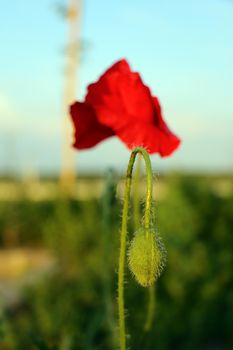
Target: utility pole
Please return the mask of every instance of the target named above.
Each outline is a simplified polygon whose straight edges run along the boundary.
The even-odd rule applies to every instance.
[[[75,183],[75,154],[77,152],[72,149],[72,144],[73,130],[69,114],[69,105],[74,102],[76,96],[77,80],[76,76],[77,74],[77,69],[79,65],[80,51],[80,30],[81,8],[81,0],[69,0],[66,16],[68,27],[68,42],[66,54],[66,61],[64,83],[64,115],[62,155],[61,163],[60,182],[61,186],[66,190],[72,189]]]

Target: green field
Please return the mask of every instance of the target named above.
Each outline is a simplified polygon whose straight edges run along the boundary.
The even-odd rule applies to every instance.
[[[5,350],[57,349],[62,350],[106,350],[117,349],[117,317],[116,310],[117,271],[120,223],[122,203],[122,183],[116,187],[111,186],[106,193],[105,179],[80,179],[75,194],[71,197],[64,196],[53,181],[22,185],[4,181],[5,193],[0,185],[0,349]],[[127,329],[130,335],[130,349],[135,350],[233,350],[233,218],[233,189],[231,176],[197,176],[172,174],[155,181],[155,203],[154,208],[155,226],[163,240],[167,251],[167,262],[165,270],[156,283],[155,321],[151,332],[147,334],[143,329],[147,304],[147,290],[136,284],[128,270],[126,280]],[[132,222],[129,229],[129,236],[133,234]]]

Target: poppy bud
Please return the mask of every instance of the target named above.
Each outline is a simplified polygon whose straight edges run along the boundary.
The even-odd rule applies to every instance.
[[[161,242],[156,240],[155,233],[151,230],[146,231],[141,228],[135,235],[133,239],[130,244],[128,252],[128,259],[129,267],[131,271],[135,277],[138,283],[144,287],[147,287],[153,284],[162,271],[163,263],[163,250],[161,246]]]

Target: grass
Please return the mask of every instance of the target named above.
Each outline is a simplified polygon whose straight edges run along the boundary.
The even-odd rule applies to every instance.
[[[121,204],[121,184],[115,197],[113,193],[109,202],[109,212],[110,230],[104,226],[103,220],[104,212],[102,197],[104,190],[104,179],[83,179],[83,194],[86,190],[86,196],[79,197],[78,193],[71,199],[61,197],[54,182],[50,183],[52,190],[49,196],[41,195],[35,199],[30,192],[15,184],[17,195],[13,197],[0,196],[0,243],[2,252],[23,251],[46,252],[53,261],[52,269],[43,271],[28,283],[28,269],[23,270],[17,278],[12,277],[14,289],[20,285],[18,298],[7,304],[2,297],[2,291],[6,286],[6,278],[0,275],[0,350],[34,350],[38,349],[79,350],[107,350],[116,349],[113,339],[112,324],[116,318],[116,300],[117,266]],[[144,322],[147,292],[135,283],[129,272],[127,272],[126,304],[128,308],[126,321],[131,337],[131,345],[133,350],[168,350],[172,349],[187,350],[229,350],[233,348],[232,326],[233,322],[233,257],[232,253],[233,239],[232,230],[233,194],[231,177],[186,176],[173,174],[156,182],[156,189],[163,188],[155,205],[156,226],[165,243],[168,253],[167,268],[156,284],[156,314],[151,333],[147,335],[142,329]],[[111,323],[109,319],[109,302],[112,309]],[[97,189],[93,197],[90,188]],[[106,234],[109,244],[106,251]],[[95,187],[95,181],[99,181],[99,187]],[[109,264],[106,271],[106,256]],[[2,264],[8,264],[5,257]],[[43,187],[43,182],[37,185]],[[106,282],[108,286],[106,295]]]

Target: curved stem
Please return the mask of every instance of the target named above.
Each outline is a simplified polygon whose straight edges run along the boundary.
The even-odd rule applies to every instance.
[[[130,196],[130,192],[132,180],[132,176],[133,168],[136,156],[139,152],[143,156],[145,163],[146,168],[147,184],[146,202],[145,209],[144,226],[146,232],[149,229],[151,220],[151,211],[152,189],[152,173],[151,162],[148,154],[144,148],[137,147],[132,151],[128,165],[126,176],[126,180],[125,189],[123,210],[120,243],[119,267],[118,274],[118,306],[119,328],[120,350],[126,350],[125,318],[124,309],[125,311],[124,302],[124,272],[125,266],[126,246],[127,230],[128,216]]]
[[[133,199],[133,211],[134,231],[135,233],[138,229],[140,225],[140,186],[141,164],[141,155],[139,155],[137,160],[136,167],[134,174],[134,178]],[[145,319],[144,330],[145,332],[149,332],[151,329],[154,320],[155,306],[155,286],[154,284],[148,288],[148,300],[147,311]]]
[[[140,225],[140,187],[141,159],[141,155],[139,155],[137,160],[136,167],[134,175],[134,179],[133,196],[133,217],[134,227],[134,231],[135,233],[138,229]]]

